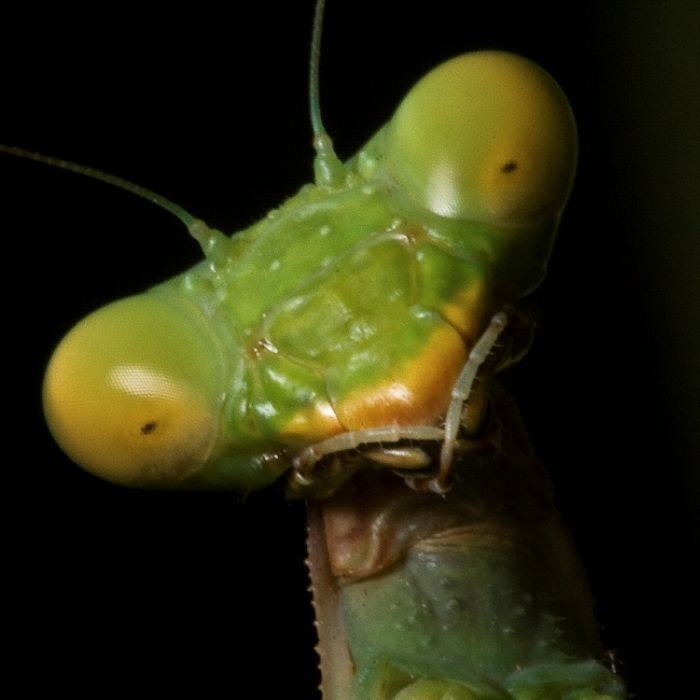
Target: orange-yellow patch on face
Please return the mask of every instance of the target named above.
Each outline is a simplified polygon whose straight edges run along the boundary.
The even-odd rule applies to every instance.
[[[487,286],[483,280],[478,280],[460,292],[441,309],[442,314],[459,332],[469,344],[474,344],[482,331],[487,313]]]
[[[299,439],[301,441],[319,441],[340,433],[344,431],[344,429],[331,405],[328,401],[319,401],[312,408],[299,412],[286,424],[281,432],[289,440]]]
[[[416,358],[397,370],[396,374],[374,387],[354,392],[336,406],[336,413],[345,430],[357,430],[365,428],[395,424],[412,425],[433,424],[447,406],[453,385],[467,358],[467,350],[460,334],[451,326],[445,324],[433,332],[423,352]]]

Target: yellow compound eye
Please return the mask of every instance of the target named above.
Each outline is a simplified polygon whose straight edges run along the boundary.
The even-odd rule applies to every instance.
[[[555,81],[541,68],[526,59],[505,52],[483,51],[461,56],[443,64],[424,77],[408,94],[389,123],[386,143],[387,165],[391,175],[413,199],[441,216],[500,224],[514,224],[532,222],[546,215],[559,213],[566,202],[575,171],[577,144],[575,123],[567,99]]]
[[[56,440],[73,460],[96,475],[126,485],[171,487],[204,463],[209,456],[218,431],[217,388],[220,376],[211,340],[199,320],[155,295],[144,294],[113,303],[93,313],[77,324],[57,347],[48,366],[44,383],[44,408],[48,424]]]

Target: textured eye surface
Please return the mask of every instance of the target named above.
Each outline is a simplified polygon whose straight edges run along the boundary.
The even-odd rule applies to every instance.
[[[156,296],[147,294],[121,300],[91,314],[75,326],[57,347],[48,366],[44,383],[44,408],[49,426],[58,443],[73,460],[96,475],[118,483],[147,486],[173,486],[207,460],[217,435],[217,364],[207,334],[194,318]]]
[[[424,77],[408,94],[389,123],[386,142],[387,164],[390,174],[413,199],[432,211],[443,216],[501,224],[529,222],[560,211],[564,206],[573,180],[577,148],[575,123],[566,97],[551,76],[538,66],[520,56],[496,51],[483,51],[461,56],[444,63]]]

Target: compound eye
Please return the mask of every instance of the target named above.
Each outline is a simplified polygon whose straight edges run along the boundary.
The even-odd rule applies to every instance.
[[[562,210],[571,188],[576,164],[577,141],[575,124],[567,99],[553,78],[541,68],[524,58],[504,52],[485,51],[463,55],[443,64],[424,77],[406,96],[388,125],[386,146],[387,166],[391,175],[412,198],[441,216],[500,224],[528,223]]]
[[[48,424],[56,440],[69,457],[89,471],[110,481],[133,486],[171,487],[204,463],[209,456],[217,434],[217,393],[218,369],[205,333],[196,320],[157,297],[144,294],[113,303],[93,313],[77,324],[60,343],[49,362],[44,383],[44,409]]]

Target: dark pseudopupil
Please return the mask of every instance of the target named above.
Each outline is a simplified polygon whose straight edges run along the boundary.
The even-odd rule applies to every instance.
[[[517,163],[514,161],[508,161],[508,162],[504,164],[501,168],[501,172],[505,174],[511,173],[515,171],[517,168]]]
[[[152,434],[156,430],[157,426],[157,421],[150,421],[144,424],[143,424],[141,428],[141,434],[146,435]]]

